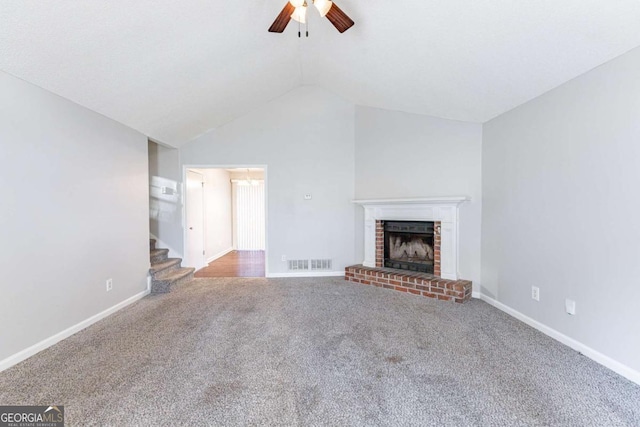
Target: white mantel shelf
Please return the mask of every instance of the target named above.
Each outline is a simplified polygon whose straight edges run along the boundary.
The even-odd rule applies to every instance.
[[[354,200],[351,203],[362,205],[396,205],[419,204],[437,204],[435,205],[444,204],[452,204],[459,205],[472,199],[467,196],[454,196],[452,197],[444,197],[422,198],[391,199],[376,199]]]
[[[438,221],[441,225],[441,278],[452,280],[458,280],[458,208],[462,203],[470,201],[471,197],[463,196],[444,197],[391,199],[353,200],[353,204],[360,204],[364,209],[364,259],[362,264],[367,267],[376,268],[376,220]]]

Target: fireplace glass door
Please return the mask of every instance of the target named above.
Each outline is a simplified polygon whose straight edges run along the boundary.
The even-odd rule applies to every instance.
[[[434,222],[422,221],[385,221],[384,226],[384,267],[393,268],[411,271],[429,273],[433,274],[434,270]]]

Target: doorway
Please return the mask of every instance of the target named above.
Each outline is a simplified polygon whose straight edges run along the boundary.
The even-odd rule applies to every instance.
[[[186,225],[185,234],[185,252],[197,254],[200,239],[190,223],[191,211],[201,209],[203,220],[203,227],[200,233],[203,253],[202,262],[197,268],[195,277],[265,277],[266,273],[266,168],[254,166],[248,167],[199,166],[186,168],[187,188],[185,202]],[[202,177],[203,203],[199,206],[197,193],[188,190],[195,185],[189,183],[189,171]]]

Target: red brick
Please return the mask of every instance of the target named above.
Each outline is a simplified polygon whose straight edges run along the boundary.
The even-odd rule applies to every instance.
[[[414,294],[419,295],[422,293],[418,290],[414,289],[408,289],[408,292]]]
[[[395,290],[403,292],[407,292],[408,290],[409,289],[400,286],[396,286],[395,289]]]

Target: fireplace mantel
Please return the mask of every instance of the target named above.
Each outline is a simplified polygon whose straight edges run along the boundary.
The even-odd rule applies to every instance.
[[[441,225],[440,235],[441,239],[441,278],[458,281],[458,208],[460,204],[471,200],[469,196],[453,197],[386,199],[353,200],[353,203],[362,205],[365,211],[364,222],[364,259],[362,264],[367,267],[376,268],[375,258],[376,254],[376,220],[425,221],[439,221]]]
[[[456,196],[452,197],[445,197],[423,198],[390,199],[377,199],[355,200],[351,202],[365,206],[377,205],[381,206],[396,205],[414,205],[418,204],[431,205],[453,205],[458,206],[463,203],[471,200],[470,197],[464,196]]]

